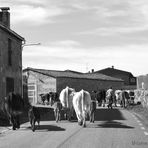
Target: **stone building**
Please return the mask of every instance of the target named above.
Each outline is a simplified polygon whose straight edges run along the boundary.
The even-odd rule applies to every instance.
[[[110,68],[111,67],[107,68],[93,72],[96,73],[101,73],[105,75],[106,75],[120,79],[124,80],[124,85],[123,89],[136,89],[136,76],[135,78],[131,72],[129,72],[117,69],[113,68],[115,67],[113,66]]]
[[[10,28],[10,17],[9,8],[7,7],[0,7],[0,103],[4,97],[11,91],[14,91],[20,94],[22,94],[22,43],[24,40],[24,38],[19,35]]]
[[[123,88],[122,87],[124,83],[123,80],[115,78],[101,74],[90,73],[86,74],[74,71],[67,70],[65,71],[63,71],[48,70],[40,69],[28,68],[23,70],[23,75],[27,83],[24,83],[28,88],[29,89],[24,92],[25,95],[25,92],[28,93],[28,96],[31,103],[40,103],[41,101],[40,94],[49,93],[50,91],[60,93],[62,89],[63,89],[67,86],[74,88],[75,88],[76,91],[80,91],[82,89],[92,92],[94,90],[103,89],[107,89],[111,86],[115,89]]]

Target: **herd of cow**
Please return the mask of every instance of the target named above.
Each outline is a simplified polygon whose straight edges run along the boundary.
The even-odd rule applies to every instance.
[[[82,127],[86,127],[86,120],[88,116],[90,121],[90,122],[94,122],[95,119],[94,116],[97,105],[105,107],[106,102],[107,103],[107,107],[112,109],[112,105],[117,106],[117,102],[119,102],[121,106],[125,108],[133,99],[134,95],[133,92],[123,90],[119,90],[113,91],[112,87],[106,91],[104,89],[96,91],[92,91],[90,94],[88,91],[82,89],[81,91],[77,92],[72,88],[67,87],[61,91],[59,95],[57,93],[53,92],[48,93],[43,95],[42,93],[41,97],[44,103],[45,99],[51,106],[54,110],[54,113],[56,122],[60,121],[61,119],[61,115],[63,112],[61,111],[64,111],[64,117],[68,120],[70,121],[75,112],[76,116],[78,120],[78,124],[84,126]],[[24,102],[21,96],[12,92],[10,93],[9,93],[7,97],[5,97],[3,105],[5,111],[12,125],[12,129],[15,130],[16,128],[20,128],[20,122],[19,117],[22,112],[23,112],[24,108]],[[29,109],[28,110],[28,115],[32,130],[33,131],[35,131],[35,124],[37,121],[39,125],[40,119],[40,114],[38,108],[30,105]]]

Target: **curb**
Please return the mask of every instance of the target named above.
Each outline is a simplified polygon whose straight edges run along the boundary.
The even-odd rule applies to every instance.
[[[0,131],[0,134],[2,134],[12,129],[10,128],[12,127],[7,127],[7,128]]]

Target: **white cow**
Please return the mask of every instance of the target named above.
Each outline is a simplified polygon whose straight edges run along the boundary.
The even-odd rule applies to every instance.
[[[79,126],[80,125],[83,125],[83,127],[86,127],[86,118],[88,113],[89,115],[91,101],[91,97],[89,93],[89,92],[82,90],[80,92],[76,92],[74,96],[73,97],[73,102],[74,110],[75,110],[78,121]]]
[[[121,100],[121,96],[122,90],[117,90],[116,89],[115,94],[116,101],[120,102]]]
[[[69,121],[71,120],[71,116],[73,115],[73,105],[72,101],[75,90],[72,88],[67,87],[61,91],[59,98],[60,101],[64,110],[65,112],[66,110],[66,114]]]

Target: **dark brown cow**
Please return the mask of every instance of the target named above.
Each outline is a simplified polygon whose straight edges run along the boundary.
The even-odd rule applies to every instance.
[[[20,128],[20,122],[19,115],[23,112],[24,106],[24,101],[21,96],[21,95],[11,92],[10,92],[4,100],[4,109],[9,119],[9,120],[12,125],[12,129],[15,130],[16,128]]]
[[[45,104],[45,102],[46,100],[49,105],[49,96],[50,98],[49,93],[45,93],[47,94],[40,94],[41,99],[43,104]]]
[[[54,111],[54,113],[56,122],[61,121],[62,105],[60,101],[56,102],[55,101],[53,105]]]
[[[90,109],[90,115],[89,113],[90,122],[93,122],[94,123],[95,118],[94,117],[96,109],[96,101],[95,100],[91,100]]]
[[[106,103],[105,97],[106,99],[106,91],[103,89],[101,89],[97,91],[96,94],[96,99],[98,102],[98,106],[101,106],[103,103],[103,107],[105,107],[105,101]]]
[[[40,116],[39,109],[37,107],[33,106],[31,106],[28,112],[28,115],[31,126],[32,131],[34,132],[35,130],[35,124],[37,121],[39,126],[40,121]]]
[[[49,102],[53,108],[54,109],[54,113],[56,122],[57,122],[61,120],[62,106],[61,102],[60,102],[58,93],[56,92],[50,92],[49,94],[50,98]]]
[[[121,107],[126,108],[129,103],[129,99],[130,99],[128,92],[126,90],[122,90],[121,97],[122,98],[121,101]]]

